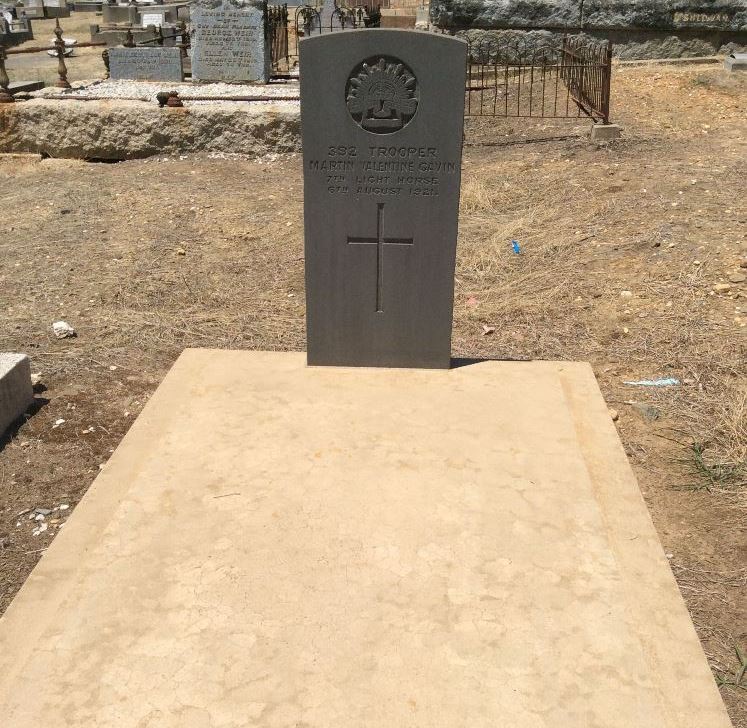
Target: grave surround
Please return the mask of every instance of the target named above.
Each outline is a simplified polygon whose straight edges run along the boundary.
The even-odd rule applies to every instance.
[[[565,362],[483,362],[446,371],[306,367],[304,354],[191,350],[182,354],[0,621],[0,710],[4,728],[95,726],[179,728],[210,726],[366,728],[497,728],[729,728],[731,724],[589,365]]]

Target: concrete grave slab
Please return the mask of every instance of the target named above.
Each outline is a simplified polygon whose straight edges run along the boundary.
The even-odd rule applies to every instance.
[[[44,88],[45,84],[44,81],[23,81],[19,80],[17,81],[11,81],[8,86],[9,90],[11,94],[26,92],[32,92]]]
[[[729,719],[591,370],[585,363],[487,362],[445,370],[398,370],[306,367],[304,354],[190,350],[181,356],[0,621],[0,710],[4,728],[95,726],[179,728],[197,727],[426,728],[730,728]]]
[[[0,353],[0,438],[4,434],[10,424],[23,415],[33,400],[33,389],[31,380],[30,361],[26,355],[14,353]]]

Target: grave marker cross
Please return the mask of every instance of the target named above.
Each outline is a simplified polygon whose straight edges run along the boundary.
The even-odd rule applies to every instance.
[[[377,245],[377,261],[376,265],[377,275],[376,298],[376,313],[383,313],[383,279],[384,251],[385,245],[413,246],[414,242],[413,238],[388,238],[384,236],[384,211],[385,203],[377,203],[377,229],[375,238],[367,237],[356,237],[348,236],[347,241],[348,245]]]

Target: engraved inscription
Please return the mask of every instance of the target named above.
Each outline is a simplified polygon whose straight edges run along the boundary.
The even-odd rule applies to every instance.
[[[376,306],[375,311],[378,313],[383,313],[383,277],[384,251],[386,245],[411,246],[415,243],[412,238],[387,238],[384,234],[384,213],[385,203],[377,203],[377,229],[375,238],[359,237],[354,237],[348,236],[347,241],[348,245],[377,245],[376,274],[377,279],[376,286]]]
[[[212,9],[201,7],[195,9],[192,16],[193,36],[193,77],[198,80],[234,82],[238,81],[267,80],[267,57],[264,33],[264,17],[262,9],[250,4],[240,9],[225,4],[220,7]]]
[[[183,71],[181,49],[174,47],[141,47],[137,48],[109,48],[110,75],[112,79],[127,79],[157,81],[183,81]]]
[[[401,130],[415,115],[418,104],[418,90],[417,81],[411,70],[400,60],[386,56],[375,56],[360,63],[352,72],[346,85],[346,104],[352,118],[364,130],[378,134],[388,134]]]
[[[329,194],[335,195],[356,194],[354,195],[433,197],[440,196],[440,186],[447,176],[456,174],[458,170],[457,162],[442,160],[437,147],[393,146],[365,146],[359,149],[356,145],[330,145],[327,149],[327,159],[309,159],[306,164],[309,170],[323,175]]]
[[[725,13],[706,13],[684,12],[675,12],[673,17],[674,22],[678,23],[701,24],[724,24],[730,22],[730,16]]]
[[[158,13],[142,13],[142,27],[146,28],[150,25],[156,26],[156,27],[164,25],[164,14]]]

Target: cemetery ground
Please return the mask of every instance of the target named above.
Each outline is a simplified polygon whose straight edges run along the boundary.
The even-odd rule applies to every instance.
[[[613,118],[625,127],[625,138],[611,145],[593,145],[584,136],[589,124],[508,119],[469,121],[465,148],[456,283],[453,353],[458,357],[587,360],[591,362],[722,693],[736,728],[747,727],[747,601],[744,597],[747,580],[747,400],[745,342],[747,316],[747,212],[743,192],[747,137],[747,80],[713,66],[649,67],[618,69],[613,81]],[[0,239],[0,349],[29,353],[37,382],[38,411],[0,444],[0,610],[4,610],[180,352],[187,346],[300,351],[305,345],[301,156],[273,155],[257,160],[215,154],[103,164],[7,156],[0,164],[5,229]],[[67,320],[77,331],[76,338],[55,339],[50,324]],[[674,386],[637,386],[624,383],[673,377]],[[54,509],[69,505],[35,521],[34,508]],[[180,529],[178,504],[173,513],[173,529]]]
[[[45,52],[40,53],[18,54],[9,55],[6,65],[11,81],[43,81],[52,87],[58,79],[56,58],[51,57]],[[65,59],[68,70],[68,78],[72,82],[88,79],[101,78],[104,72],[104,64],[101,55],[104,47],[75,48],[73,56]],[[75,39],[79,42],[90,42],[90,25],[102,22],[100,17],[96,13],[74,12],[69,17],[60,19],[64,38]],[[51,47],[54,40],[55,19],[50,19],[32,20],[34,39],[18,46],[19,49],[34,47]]]

